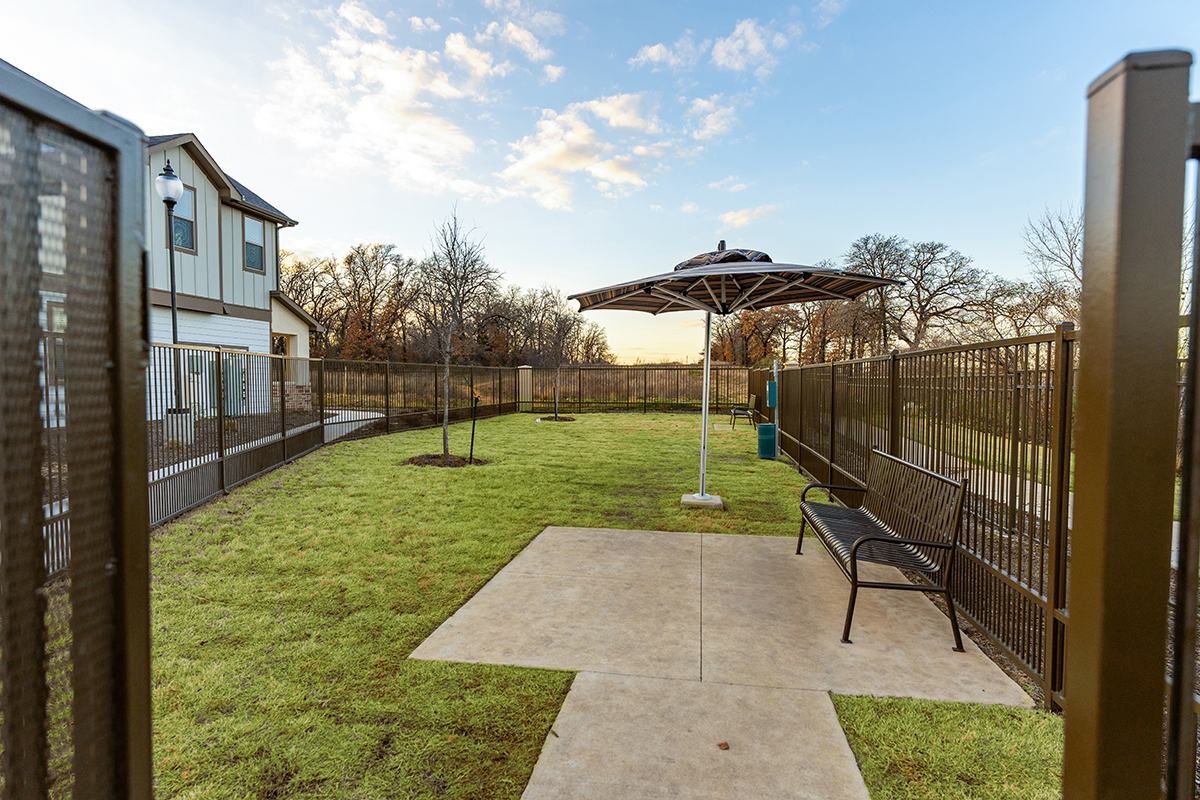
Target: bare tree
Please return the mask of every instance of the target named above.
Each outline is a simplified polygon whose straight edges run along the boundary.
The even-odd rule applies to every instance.
[[[970,258],[940,242],[922,242],[911,245],[900,273],[905,285],[899,295],[901,314],[894,322],[896,336],[911,348],[919,347],[930,333],[971,324],[984,310],[983,291],[988,281],[988,273],[974,266]]]
[[[1053,211],[1048,206],[1037,220],[1028,219],[1022,233],[1026,256],[1032,269],[1031,289],[1041,295],[1048,311],[1060,321],[1078,321],[1083,275],[1083,243],[1084,221],[1082,212],[1072,204],[1066,204]]]
[[[432,237],[432,252],[418,267],[420,289],[416,306],[417,313],[434,337],[434,345],[444,363],[443,398],[443,457],[449,457],[449,437],[450,373],[451,361],[461,346],[460,340],[468,316],[497,292],[500,272],[487,263],[481,242],[474,238],[475,228],[468,229],[459,218],[456,207]]]
[[[847,270],[890,279],[902,279],[909,254],[908,241],[898,236],[886,236],[877,233],[861,237],[852,243],[844,258]],[[903,314],[903,304],[900,299],[904,287],[881,287],[873,299],[864,298],[860,301],[871,306],[868,317],[875,323],[879,355],[886,352],[894,332],[894,326]]]

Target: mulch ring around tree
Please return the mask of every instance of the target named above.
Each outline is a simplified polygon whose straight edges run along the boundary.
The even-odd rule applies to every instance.
[[[571,422],[575,421],[575,417],[560,416],[556,418],[552,416],[550,417],[545,417],[536,419],[536,422]]]
[[[491,462],[476,458],[472,460],[456,455],[445,456],[440,454],[423,454],[403,461],[400,465],[428,466],[456,468],[471,465],[485,465]]]

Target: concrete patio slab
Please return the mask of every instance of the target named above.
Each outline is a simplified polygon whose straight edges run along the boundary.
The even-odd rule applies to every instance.
[[[585,673],[579,673],[557,719],[523,795],[523,800],[568,800],[575,798],[801,798],[813,800],[867,800],[868,795],[829,698],[824,692],[761,688]],[[718,749],[720,742],[728,742],[729,750]]]
[[[965,653],[954,652],[950,622],[922,593],[864,589],[859,592],[850,644],[840,643],[849,585],[829,556],[806,541],[805,555],[795,556],[795,538],[707,535],[703,539],[703,680],[736,684],[827,690],[844,694],[917,697],[925,699],[1032,706],[1032,699],[964,636]],[[903,583],[903,577],[893,568],[864,563],[860,575],[865,579]]]
[[[604,529],[548,527],[530,542],[526,547],[503,571],[531,574],[613,578],[628,581],[647,579],[658,581],[683,581],[692,586],[700,574],[701,533],[673,533]]]
[[[755,686],[1031,706],[1033,701],[966,638],[966,653],[955,653],[949,620],[921,593],[861,589],[850,645],[839,642],[849,586],[828,555],[806,540],[805,556],[796,556],[794,538],[565,528],[548,528],[412,653],[413,658],[507,664]],[[862,576],[878,580],[903,580],[893,568],[866,564]]]
[[[549,528],[414,651],[412,658],[596,671],[696,681],[700,680],[700,535]]]

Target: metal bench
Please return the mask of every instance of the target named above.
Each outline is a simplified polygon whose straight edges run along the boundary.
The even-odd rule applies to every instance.
[[[732,406],[730,410],[730,422],[731,428],[736,426],[736,418],[742,417],[750,421],[753,427],[757,427],[755,417],[756,395],[752,394],[749,397],[749,404],[742,406]]]
[[[948,603],[956,651],[964,651],[950,588],[950,573],[959,536],[967,479],[958,482],[873,448],[865,487],[812,484],[804,489],[801,500],[802,518],[796,554],[800,554],[807,522],[851,584],[842,642],[848,643],[858,588],[934,591],[944,594]],[[933,585],[863,581],[858,579],[858,563],[863,561],[923,572]],[[816,488],[847,490],[866,494],[861,508],[856,509],[805,500],[808,492]]]

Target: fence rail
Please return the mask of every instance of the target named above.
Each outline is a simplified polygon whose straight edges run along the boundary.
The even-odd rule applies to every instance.
[[[840,362],[785,368],[779,378],[780,449],[821,482],[864,486],[870,452],[874,447],[950,477],[968,477],[970,484],[952,588],[961,611],[1041,686],[1045,703],[1063,705],[1062,685],[1065,645],[1073,436],[1074,378],[1076,361],[1075,330],[1065,324],[1049,335]],[[749,378],[760,414],[765,414],[767,371],[756,371]],[[856,506],[861,495],[838,492],[840,500]]]

